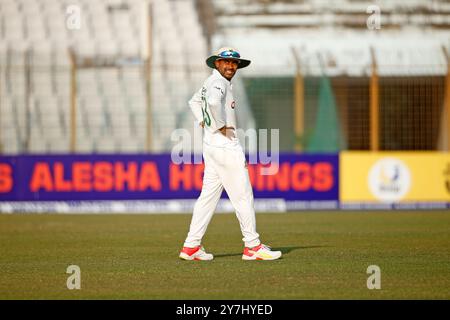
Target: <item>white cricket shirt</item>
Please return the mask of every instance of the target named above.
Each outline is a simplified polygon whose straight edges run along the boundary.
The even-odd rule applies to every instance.
[[[219,147],[234,147],[240,144],[237,137],[231,139],[226,137],[218,130],[224,126],[229,127],[233,127],[236,131],[237,125],[235,109],[236,105],[233,95],[231,82],[224,78],[215,68],[209,77],[205,81],[202,86],[193,96],[189,102],[189,105],[198,123],[204,121],[203,142],[209,145]],[[237,135],[235,130],[235,137]]]

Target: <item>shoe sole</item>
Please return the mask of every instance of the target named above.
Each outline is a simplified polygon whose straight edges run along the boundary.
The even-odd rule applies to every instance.
[[[183,260],[192,261],[210,261],[214,259],[202,259],[197,257],[193,257],[186,254],[187,253],[182,252],[181,254],[180,252],[179,258]]]
[[[262,258],[255,255],[252,256],[242,255],[242,260],[251,261],[262,260],[271,261],[276,260],[282,257],[281,256],[281,255],[270,258]]]

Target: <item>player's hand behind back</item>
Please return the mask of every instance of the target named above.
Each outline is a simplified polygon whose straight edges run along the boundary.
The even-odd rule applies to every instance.
[[[231,140],[233,138],[235,138],[234,128],[232,127],[227,127],[225,126],[219,129],[219,130],[223,135]]]

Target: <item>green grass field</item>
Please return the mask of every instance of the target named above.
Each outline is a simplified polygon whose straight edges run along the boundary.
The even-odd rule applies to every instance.
[[[214,216],[203,243],[207,250],[215,254],[215,260],[210,262],[197,261],[191,262],[179,260],[178,254],[188,229],[191,215],[0,215],[0,299],[450,299],[450,212],[427,211],[418,212],[317,212],[257,215],[257,226],[263,242],[283,251],[283,259],[276,261],[241,261],[242,239],[236,217],[231,214],[219,214]],[[73,264],[81,267],[81,290],[68,290],[66,286],[68,266]],[[381,290],[369,290],[365,284],[369,276],[366,272],[368,265],[378,265],[381,269]]]

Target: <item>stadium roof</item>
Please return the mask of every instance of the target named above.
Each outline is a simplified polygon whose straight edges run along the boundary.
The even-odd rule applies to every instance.
[[[383,76],[434,75],[445,75],[447,67],[443,46],[450,52],[450,32],[446,30],[423,32],[414,28],[396,31],[368,30],[364,31],[323,29],[303,30],[235,29],[230,32],[215,35],[212,42],[213,48],[225,45],[230,45],[240,50],[243,56],[252,60],[252,66],[242,71],[246,74],[259,75],[287,75],[295,73],[295,62],[292,47],[298,54],[302,70],[305,74],[317,75],[321,74],[321,65],[319,61],[322,61],[323,69],[328,75],[343,75],[360,76],[370,74],[371,64],[371,48],[373,48],[378,66],[378,73]]]
[[[332,75],[347,74],[357,76],[369,74],[372,62],[370,49],[373,49],[378,65],[380,75],[404,76],[411,75],[445,75],[447,63],[442,47],[450,48],[450,2],[442,0],[431,1],[425,0],[380,0],[374,1],[364,0],[213,0],[216,15],[217,31],[211,42],[213,47],[229,45],[239,48],[243,55],[253,60],[253,66],[241,72],[257,74],[293,74],[295,69],[292,47],[298,52],[303,73],[320,74],[322,69]],[[368,30],[369,18],[376,10],[379,18],[380,30]],[[320,67],[319,60],[323,61],[323,68]]]

